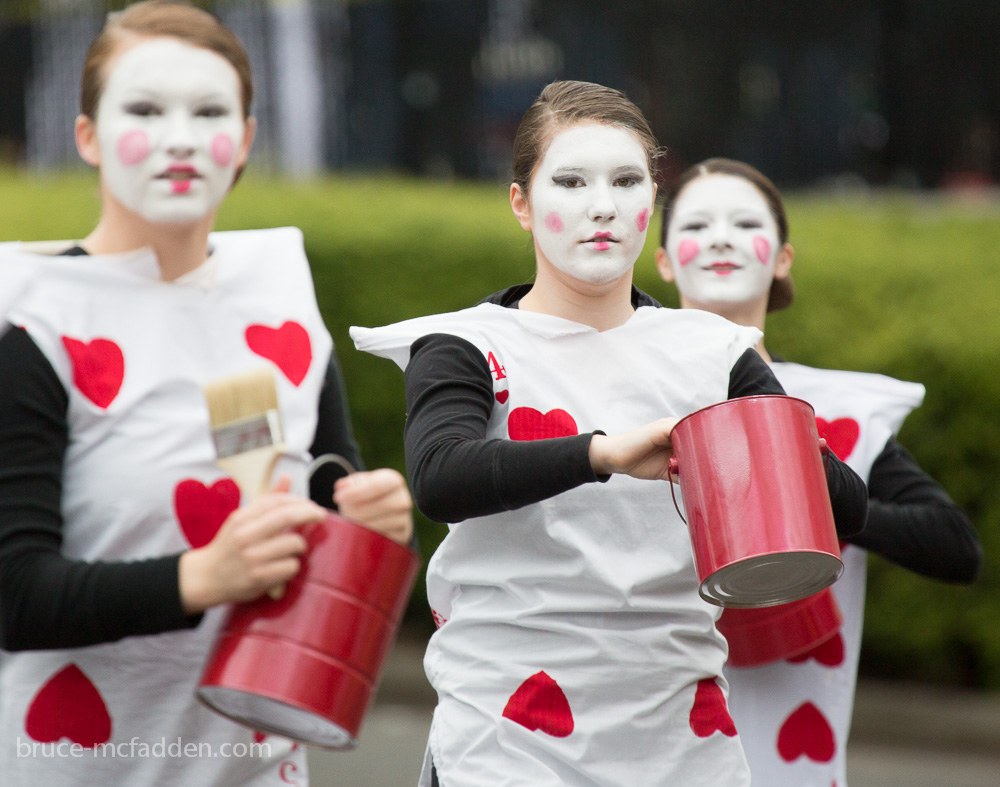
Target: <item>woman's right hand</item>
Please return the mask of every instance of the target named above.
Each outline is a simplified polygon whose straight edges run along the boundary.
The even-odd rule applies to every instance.
[[[289,494],[290,481],[283,477],[274,488],[246,507],[242,507],[231,513],[208,545],[185,552],[179,560],[179,586],[182,605],[186,614],[196,614],[218,604],[253,600],[275,587],[280,587],[298,573],[300,566],[299,556],[308,548],[304,537],[292,528],[324,519],[327,512],[320,506],[307,499]]]
[[[671,433],[679,419],[673,418],[663,418],[621,434],[612,436],[595,434],[590,442],[589,457],[595,474],[600,475],[619,473],[646,480],[669,480],[670,460],[673,456]]]

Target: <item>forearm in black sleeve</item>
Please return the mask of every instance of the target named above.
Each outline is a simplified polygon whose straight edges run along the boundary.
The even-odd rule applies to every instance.
[[[516,509],[551,497],[587,482],[601,480],[594,473],[589,460],[590,434],[531,441],[486,439],[487,424],[494,405],[494,394],[488,364],[476,347],[462,338],[438,333],[414,341],[404,379],[408,415],[404,436],[407,469],[416,506],[430,519],[446,523]]]
[[[873,465],[869,479],[869,506],[868,523],[864,531],[850,541],[917,573],[946,582],[971,583],[977,578],[983,559],[983,551],[974,527],[966,515],[951,499],[943,488],[921,468],[903,446],[891,438]]]
[[[196,625],[201,616],[185,616],[181,604],[178,581],[178,555],[133,562],[100,563],[68,560],[61,555],[62,533],[61,499],[63,461],[68,439],[66,393],[47,359],[25,332],[14,328],[0,337],[0,556],[0,646],[8,650],[74,647],[118,640],[125,636],[157,633]]]
[[[331,354],[324,383],[320,393],[317,425],[311,452],[312,456],[317,458],[328,453],[341,456],[356,470],[363,470],[364,466],[351,424],[347,397],[342,375],[335,354]],[[335,463],[328,463],[319,467],[310,478],[310,497],[316,503],[328,508],[333,507],[332,498],[334,481],[347,473],[345,469]]]
[[[861,533],[865,526],[868,510],[868,493],[863,480],[830,451],[826,461],[828,486],[837,534],[842,539]],[[754,349],[747,349],[733,367],[730,375],[729,398],[756,395],[785,394],[784,390],[769,366]]]

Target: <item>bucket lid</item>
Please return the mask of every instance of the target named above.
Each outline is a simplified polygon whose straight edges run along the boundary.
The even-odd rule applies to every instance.
[[[832,585],[841,575],[844,569],[842,561],[830,553],[817,551],[787,551],[750,557],[722,566],[702,581],[698,591],[703,599],[718,606],[737,608],[770,607],[795,601],[817,593]]]
[[[259,731],[330,749],[343,750],[353,749],[358,742],[343,727],[317,714],[278,700],[248,691],[221,686],[200,686],[197,691],[198,698],[214,710],[239,723]]]

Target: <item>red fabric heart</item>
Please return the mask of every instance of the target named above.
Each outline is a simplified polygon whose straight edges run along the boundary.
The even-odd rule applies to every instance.
[[[507,422],[509,438],[513,440],[525,441],[577,435],[578,429],[575,420],[565,411],[561,409],[554,409],[544,414],[532,408],[520,407],[510,411]]]
[[[440,629],[448,621],[442,615],[432,608],[431,611],[434,622],[437,629]]]
[[[858,441],[860,434],[860,426],[856,420],[849,418],[841,418],[830,421],[817,417],[816,421],[819,437],[825,439],[829,447],[841,461],[846,461],[853,451]]]
[[[199,481],[192,479],[183,479],[174,489],[174,505],[175,513],[181,529],[190,545],[194,548],[202,547],[210,542],[228,516],[239,507],[240,491],[236,483],[231,478],[223,478],[207,487]]]
[[[718,731],[729,737],[738,735],[733,720],[728,710],[722,690],[714,678],[706,678],[698,682],[693,706],[689,715],[689,725],[696,736],[706,738]]]
[[[557,683],[542,670],[523,682],[509,699],[502,715],[532,731],[539,730],[555,737],[565,737],[571,734],[574,728],[574,719],[566,696]]]
[[[502,390],[495,393],[495,397],[497,401],[501,404],[505,404],[509,397],[509,390]]]
[[[802,663],[811,658],[828,667],[835,667],[843,664],[845,653],[845,647],[842,635],[838,632],[827,640],[803,654],[787,659],[790,663]]]
[[[63,738],[67,738],[85,748],[90,748],[108,741],[111,736],[111,719],[104,700],[94,685],[76,665],[71,663],[48,680],[31,702],[25,720],[25,731],[32,739],[44,743],[56,742]]]
[[[833,731],[829,723],[820,710],[810,702],[806,702],[794,711],[783,724],[778,735],[777,745],[779,754],[784,761],[792,762],[803,755],[815,762],[831,762],[835,753],[835,740]]]
[[[71,362],[73,382],[83,395],[100,408],[107,409],[119,393],[124,377],[124,358],[121,350],[117,344],[107,339],[96,338],[88,343],[63,335],[61,339]]]
[[[304,379],[310,367],[312,358],[311,342],[308,333],[303,326],[296,322],[286,321],[277,329],[262,325],[250,325],[245,332],[246,343],[254,353],[275,363],[293,385],[298,386]]]

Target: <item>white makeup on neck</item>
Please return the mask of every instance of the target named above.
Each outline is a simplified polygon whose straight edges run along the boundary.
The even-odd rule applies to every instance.
[[[684,187],[675,203],[667,234],[667,250],[678,289],[687,300],[700,305],[725,304],[740,304],[768,297],[777,259],[781,249],[776,221],[764,197],[756,187],[741,177],[711,173],[696,179]]]
[[[653,203],[654,189],[644,148],[632,132],[619,127],[595,123],[571,126],[555,135],[537,168],[530,185],[531,227],[539,254],[558,269],[581,281],[598,284],[617,280],[631,269],[643,247]]]
[[[154,223],[189,223],[201,219],[221,201],[232,184],[245,131],[239,78],[233,66],[220,54],[168,37],[148,39],[129,48],[112,65],[100,100],[96,120],[102,179],[113,197],[131,211]]]

